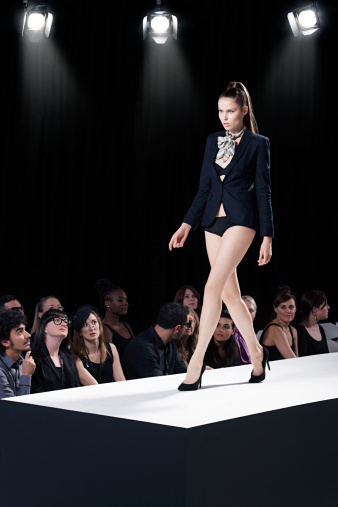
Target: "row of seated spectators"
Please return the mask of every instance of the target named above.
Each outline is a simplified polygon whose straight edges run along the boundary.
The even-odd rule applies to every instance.
[[[128,300],[124,289],[103,278],[95,282],[103,312],[102,318],[96,308],[86,304],[80,307],[70,321],[57,297],[49,296],[41,299],[36,306],[34,321],[30,333],[26,330],[27,318],[19,301],[13,296],[0,297],[0,398],[18,395],[103,383],[185,372],[198,340],[202,301],[199,292],[192,286],[184,286],[178,290],[173,302],[169,302],[160,308],[156,324],[135,337],[132,328],[125,320],[128,310]],[[318,323],[327,319],[329,310],[326,293],[317,289],[302,295],[297,309],[296,295],[287,287],[282,287],[274,296],[272,304],[275,316],[266,326],[259,336],[260,343],[268,348],[270,361],[329,352],[324,328]],[[205,355],[205,362],[208,369],[236,366],[251,363],[249,352],[240,330],[240,323],[236,326],[228,311],[224,308]],[[254,321],[258,307],[253,297],[247,295],[241,297]]]

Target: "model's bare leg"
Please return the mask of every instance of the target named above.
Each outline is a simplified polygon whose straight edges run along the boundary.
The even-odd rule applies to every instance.
[[[199,377],[206,349],[217,325],[220,316],[222,305],[222,296],[228,281],[248,249],[255,235],[255,231],[246,227],[237,226],[227,229],[222,237],[209,233],[205,232],[207,249],[211,267],[209,276],[205,286],[203,304],[201,315],[199,337],[196,349],[189,363],[186,378],[184,383],[190,384],[195,382]],[[257,372],[253,362],[255,374],[262,374],[262,366],[257,364]],[[238,293],[234,299],[241,299],[238,287]],[[232,282],[229,290],[236,285]],[[254,351],[252,356],[255,358]]]
[[[248,347],[253,367],[253,375],[261,375],[263,372],[262,364],[263,352],[262,348],[257,339],[255,334],[251,317],[247,307],[241,297],[241,296],[236,269],[231,275],[225,285],[222,295],[223,300],[236,326],[245,340]]]

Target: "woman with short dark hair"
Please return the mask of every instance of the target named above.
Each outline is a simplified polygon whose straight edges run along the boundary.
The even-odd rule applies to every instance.
[[[293,358],[298,357],[298,339],[296,327],[290,325],[294,319],[296,311],[296,295],[286,286],[280,288],[275,295],[273,299],[273,309],[276,317],[265,327],[260,337],[260,343],[268,349],[269,353],[269,361]]]

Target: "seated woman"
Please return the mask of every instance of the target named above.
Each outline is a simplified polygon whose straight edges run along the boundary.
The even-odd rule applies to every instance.
[[[175,341],[177,347],[177,351],[184,361],[187,366],[196,347],[199,331],[199,319],[195,311],[191,308],[189,308],[189,313],[187,317],[190,326],[186,328],[186,329],[182,337]]]
[[[81,386],[80,385],[73,357],[69,349],[69,321],[67,316],[63,311],[51,308],[44,313],[41,318],[35,333],[35,338],[32,350],[32,355],[36,364],[36,368],[32,378],[31,393],[50,391]]]
[[[306,356],[327,353],[329,352],[328,346],[324,329],[319,324],[319,322],[327,319],[330,307],[327,302],[327,296],[322,290],[312,290],[302,295],[299,304],[297,319],[298,325],[297,324],[299,355],[302,356]]]
[[[92,385],[125,380],[117,350],[114,344],[110,343],[105,343],[103,337],[103,330],[101,320],[96,311],[89,305],[84,305],[77,310],[72,322],[73,335],[72,346],[76,368],[81,385]]]
[[[298,349],[297,330],[289,324],[295,319],[296,307],[296,297],[291,291],[289,287],[282,287],[276,294],[273,300],[273,309],[275,313],[275,317],[264,329],[260,337],[260,343],[269,350],[269,361],[298,357]]]
[[[104,309],[103,328],[104,341],[110,343],[114,343],[117,349],[120,358],[122,358],[125,349],[128,344],[134,337],[134,335],[130,325],[120,318],[126,316],[128,311],[128,300],[125,291],[107,279],[100,279],[96,281],[96,287],[100,300],[101,307]]]
[[[235,328],[235,336],[239,350],[240,356],[241,364],[250,364],[251,360],[248,348],[244,339],[236,326]],[[257,305],[255,301],[252,297],[248,295],[243,295],[242,299],[246,305],[250,314],[252,321],[254,320],[257,312]]]
[[[194,310],[200,319],[202,303],[201,297],[198,291],[194,287],[189,285],[186,285],[179,288],[176,293],[173,301],[185,305],[183,306],[188,306]]]
[[[33,345],[35,332],[37,328],[41,318],[45,311],[51,308],[58,309],[62,311],[63,308],[58,298],[52,295],[50,295],[40,299],[36,305],[35,309],[33,325],[30,331],[31,337],[31,342]]]
[[[240,359],[239,351],[235,337],[235,325],[228,311],[224,309],[221,314],[215,331],[213,337],[210,341],[206,351],[204,361],[207,366],[215,369],[225,367],[237,366],[241,364]]]

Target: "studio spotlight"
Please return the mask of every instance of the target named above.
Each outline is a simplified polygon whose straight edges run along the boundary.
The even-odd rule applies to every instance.
[[[156,10],[150,15],[144,17],[143,22],[143,40],[149,35],[153,38],[156,43],[160,44],[164,44],[171,34],[177,40],[177,17],[161,9],[161,0],[157,0],[156,4],[157,6]]]
[[[24,2],[26,6],[26,11],[24,17],[22,32],[22,37],[26,33],[31,39],[35,40],[39,40],[43,37],[49,37],[52,23],[53,19],[53,15],[50,13],[45,5],[37,5],[29,9],[27,9],[28,2]]]
[[[301,34],[305,35],[309,35],[315,32],[319,27],[319,23],[318,10],[314,2],[311,6],[289,12],[287,16],[294,36],[296,37]]]

